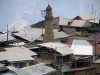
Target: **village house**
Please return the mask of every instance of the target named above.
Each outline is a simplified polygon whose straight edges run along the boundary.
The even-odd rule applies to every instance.
[[[83,20],[75,20],[71,19],[73,20],[69,20],[65,19],[67,20],[63,20],[59,25],[60,26],[60,30],[62,30],[67,32],[71,31],[69,32],[74,31],[78,31],[76,32],[80,31],[79,32],[85,31],[89,31],[89,29],[88,29],[91,25],[91,23],[87,21]],[[68,23],[64,24],[66,22],[62,22],[65,21]],[[61,25],[61,23],[62,23],[62,24]]]
[[[76,17],[72,19],[77,20],[82,20],[87,21],[91,23],[91,26],[88,28],[89,32],[89,33],[100,32],[100,22],[98,17],[92,14],[87,14],[83,15],[77,16]]]
[[[72,63],[73,59],[72,61],[73,54],[73,50],[71,49],[66,45],[62,43],[58,42],[50,42],[46,43],[38,44],[38,48],[36,48],[30,49],[33,51],[37,53],[38,54],[38,58],[35,58],[37,62],[38,63],[42,62],[45,63],[45,64],[55,68],[58,70],[59,70],[60,74],[62,72],[68,71],[67,70],[71,69]]]
[[[69,45],[69,46],[73,51],[73,58],[74,60],[72,66],[74,68],[80,67],[84,67],[91,66],[91,62],[93,61],[95,56],[94,53],[94,49],[91,43],[90,43],[86,40],[80,40],[76,39],[78,40],[75,39],[71,40],[66,41],[66,43],[64,44],[68,45]]]
[[[38,56],[37,55],[36,53],[31,51],[24,47],[11,47],[9,48],[5,48],[5,51],[4,52],[0,52],[0,62],[6,65],[6,66],[10,66],[8,65],[13,66],[19,68],[32,65],[36,63],[35,62],[34,56]]]

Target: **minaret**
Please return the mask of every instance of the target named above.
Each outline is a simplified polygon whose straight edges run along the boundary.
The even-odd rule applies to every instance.
[[[46,9],[45,24],[45,32],[43,40],[43,42],[53,42],[54,40],[53,27],[53,22],[52,9],[49,4]]]

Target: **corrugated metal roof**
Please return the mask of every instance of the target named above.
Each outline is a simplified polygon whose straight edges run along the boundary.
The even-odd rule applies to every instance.
[[[18,53],[6,51],[7,52],[0,52],[0,61],[6,60],[10,62],[17,61],[30,60],[34,60],[34,58],[30,57],[28,54]]]
[[[42,75],[47,74],[53,72],[57,71],[56,70],[41,63],[39,64],[38,64],[26,67],[19,69],[13,69],[14,72],[18,74],[19,75]],[[9,68],[10,70],[10,67],[8,67]],[[12,69],[11,69],[11,70],[12,70]]]
[[[73,52],[74,55],[93,55],[93,47],[88,41],[84,40],[73,40],[73,42],[71,48],[71,49],[75,50]]]
[[[58,25],[68,25],[68,21],[69,23],[71,20],[66,18],[60,17],[59,16],[59,21]]]
[[[74,53],[72,52],[74,51],[65,44],[58,42],[51,42],[47,43],[39,44],[39,46],[43,46],[48,48],[52,48],[59,53],[64,56],[67,55]]]
[[[3,42],[7,41],[7,34],[6,33],[4,34],[0,34],[0,42]],[[8,36],[8,40],[10,41],[15,39],[15,38],[9,35]]]
[[[38,55],[36,53],[22,46],[18,47],[14,47],[4,48],[6,51],[18,53],[27,54],[31,56]]]
[[[71,26],[80,27],[84,27],[91,26],[91,25],[88,21],[80,20],[73,20],[72,24],[68,25]]]
[[[25,39],[31,42],[32,42],[39,38],[40,36],[41,38],[42,33],[42,29],[38,28],[23,28],[23,29],[19,31],[20,32],[13,34],[15,35]],[[70,36],[65,33],[63,32],[58,32],[58,30],[56,29],[52,30],[54,31],[54,38],[56,38],[54,39],[67,37]],[[43,28],[43,35],[45,31]],[[62,35],[62,36],[61,37],[61,35]]]

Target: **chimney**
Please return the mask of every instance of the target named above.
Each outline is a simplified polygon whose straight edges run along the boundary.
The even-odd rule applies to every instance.
[[[45,31],[44,35],[43,42],[53,42],[54,40],[53,27],[53,22],[52,9],[49,4],[46,9],[45,24]]]

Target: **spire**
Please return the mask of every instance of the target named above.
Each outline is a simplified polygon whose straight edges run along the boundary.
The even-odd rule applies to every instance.
[[[47,5],[46,11],[52,11],[52,9],[50,5],[48,3],[48,7]]]

